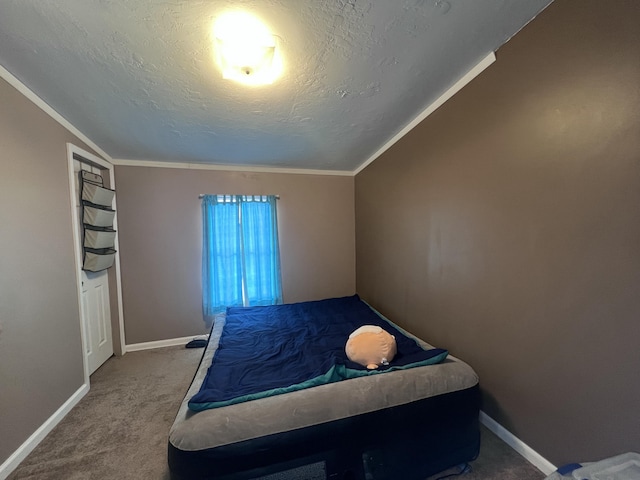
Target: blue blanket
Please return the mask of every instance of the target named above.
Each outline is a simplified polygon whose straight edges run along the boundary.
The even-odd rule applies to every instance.
[[[366,375],[372,375],[400,369],[438,363],[445,359],[448,352],[442,349],[424,349],[413,339],[406,336],[392,324],[383,319],[356,296],[292,304],[261,307],[227,308],[226,321],[217,349],[200,390],[189,402],[190,409],[197,411],[224,406]],[[391,363],[376,370],[370,370],[349,360],[344,350],[349,334],[362,325],[378,325],[396,337],[398,353]]]

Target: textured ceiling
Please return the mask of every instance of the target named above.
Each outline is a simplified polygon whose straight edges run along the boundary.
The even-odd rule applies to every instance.
[[[241,1],[157,0],[0,0],[0,64],[114,159],[120,159],[351,171],[357,168],[486,55],[496,50],[537,14],[551,0],[265,0]],[[215,63],[210,29],[218,14],[240,8],[258,15],[279,38],[285,73],[275,84],[261,87],[247,87],[222,79]]]

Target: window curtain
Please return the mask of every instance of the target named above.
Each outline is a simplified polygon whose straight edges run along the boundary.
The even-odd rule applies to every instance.
[[[203,223],[203,310],[206,318],[222,312],[229,306],[244,306],[269,305],[282,303],[282,294],[277,222],[276,196],[204,195],[202,201]]]

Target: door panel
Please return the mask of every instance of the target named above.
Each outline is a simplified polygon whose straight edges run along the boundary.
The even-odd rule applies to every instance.
[[[91,374],[113,355],[113,348],[109,294],[108,271],[94,272],[88,272],[82,271],[81,275],[82,285],[82,307],[81,312],[84,329],[85,356],[87,361],[89,374]],[[82,223],[82,209],[80,201],[79,182],[79,170],[84,170],[99,174],[103,173],[99,168],[88,163],[74,160],[76,210]],[[80,232],[80,241],[82,241],[82,232]]]
[[[93,352],[93,345],[91,327],[88,320],[88,316],[83,313],[82,316],[82,321],[84,326],[85,354],[85,358],[89,359]],[[88,312],[90,309],[89,303],[90,301],[89,296],[85,287],[84,281],[83,280],[82,289],[82,312]]]
[[[112,337],[111,333],[108,285],[108,276],[107,271],[97,273],[87,272],[82,272],[83,292],[83,304],[84,308],[83,317],[85,327],[86,347],[86,355],[90,375],[94,371],[113,355]]]

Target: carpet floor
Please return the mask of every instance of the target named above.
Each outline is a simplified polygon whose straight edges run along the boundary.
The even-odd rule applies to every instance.
[[[202,349],[186,349],[182,347],[169,347],[129,353],[122,357],[113,357],[92,375],[90,391],[17,468],[7,480],[124,480],[170,480],[167,462],[167,436],[179,405],[192,378],[202,353]],[[483,426],[480,456],[471,464],[472,471],[456,478],[467,480],[541,480],[544,475]],[[427,479],[434,480],[443,475],[457,472],[453,469]]]

